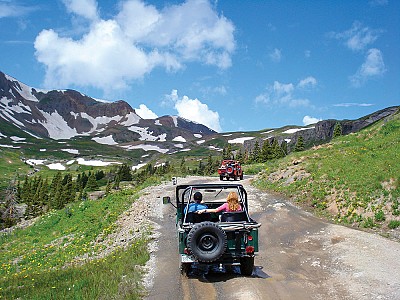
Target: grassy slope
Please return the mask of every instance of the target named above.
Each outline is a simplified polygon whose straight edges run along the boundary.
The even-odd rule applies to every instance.
[[[293,198],[296,202],[312,208],[338,222],[363,227],[395,228],[400,225],[399,209],[398,204],[400,200],[400,117],[399,113],[387,121],[382,121],[358,133],[334,139],[331,143],[302,152],[292,154],[281,160],[249,167],[255,170],[262,170],[254,184],[259,187],[281,192]]]
[[[95,242],[99,235],[104,237],[115,230],[115,222],[120,214],[128,208],[138,197],[143,186],[132,189],[127,189],[110,195],[104,199],[71,203],[68,208],[57,211],[53,211],[42,217],[33,225],[27,228],[14,230],[12,234],[0,234],[0,299],[98,299],[103,297],[117,299],[139,299],[143,293],[140,281],[142,272],[138,267],[144,264],[149,258],[147,251],[148,229],[144,229],[142,238],[135,241],[126,249],[118,249],[109,256],[99,259],[95,259],[82,265],[74,265],[79,257],[94,256],[100,252],[104,247]],[[148,184],[157,184],[159,179],[152,178]]]

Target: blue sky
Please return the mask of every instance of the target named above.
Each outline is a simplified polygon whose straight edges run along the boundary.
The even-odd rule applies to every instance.
[[[33,1],[23,0],[0,0],[0,70],[32,87],[48,89],[75,89],[92,97],[111,101],[126,100],[142,117],[149,118],[165,115],[176,115],[202,123],[220,132],[261,130],[289,125],[306,125],[322,119],[355,119],[383,108],[400,104],[400,1],[390,0],[340,1],[236,1],[221,0],[155,1],[124,0],[120,1],[70,0]]]

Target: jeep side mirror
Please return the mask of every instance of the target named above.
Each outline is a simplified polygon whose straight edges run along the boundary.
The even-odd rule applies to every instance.
[[[171,200],[169,196],[164,196],[163,199],[163,204],[167,204],[171,203]]]

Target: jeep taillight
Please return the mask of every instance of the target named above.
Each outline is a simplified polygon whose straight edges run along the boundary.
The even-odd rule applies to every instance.
[[[254,238],[250,235],[247,236],[248,241],[252,241],[253,239]]]
[[[254,248],[253,246],[247,246],[246,249],[245,248],[247,254],[253,254],[255,249]]]
[[[189,255],[191,254],[191,252],[188,248],[184,248],[184,254]]]

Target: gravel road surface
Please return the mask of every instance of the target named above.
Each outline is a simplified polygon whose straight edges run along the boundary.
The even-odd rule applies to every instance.
[[[195,268],[186,276],[180,274],[175,225],[175,209],[170,205],[162,205],[162,196],[170,196],[174,199],[174,186],[170,183],[165,183],[159,186],[148,188],[139,200],[147,210],[145,217],[149,218],[155,230],[154,239],[150,246],[151,258],[146,267],[147,274],[144,283],[148,291],[148,299],[279,299],[400,299],[400,244],[377,235],[328,223],[298,208],[281,196],[272,193],[262,192],[250,185],[251,178],[236,182],[244,185],[249,195],[249,208],[251,216],[262,224],[259,233],[259,241],[260,251],[255,260],[253,275],[249,277],[242,276],[235,267],[231,270],[215,270]],[[178,184],[187,183],[201,183],[220,182],[214,178],[206,177],[178,178]],[[134,209],[128,214],[135,216]]]

